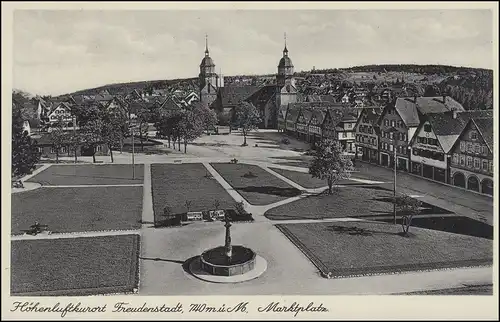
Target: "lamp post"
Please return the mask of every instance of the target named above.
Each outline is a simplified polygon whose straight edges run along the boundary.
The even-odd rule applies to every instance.
[[[134,118],[133,120],[131,116],[130,118],[130,125],[129,127],[131,131],[132,149],[132,171],[133,179],[135,179],[135,156],[134,137],[135,125]]]
[[[398,133],[397,129],[393,127],[391,127],[388,132],[393,134],[392,135],[392,139],[394,155],[393,158],[394,158],[393,165],[394,178],[393,183],[393,210],[394,224],[398,223],[397,222],[396,213],[396,194],[397,174],[397,161],[396,144],[397,142],[396,137],[396,133]]]

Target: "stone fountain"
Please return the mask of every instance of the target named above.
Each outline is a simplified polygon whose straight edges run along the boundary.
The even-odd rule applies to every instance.
[[[190,269],[192,274],[201,279],[206,281],[222,283],[231,283],[240,282],[256,278],[262,274],[267,268],[267,263],[265,259],[255,253],[252,249],[239,245],[232,245],[231,240],[231,223],[227,215],[225,217],[225,245],[206,250],[201,255],[191,262]]]

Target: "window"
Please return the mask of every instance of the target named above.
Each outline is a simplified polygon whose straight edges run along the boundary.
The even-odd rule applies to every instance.
[[[392,152],[394,148],[392,144],[390,144],[389,147],[389,151],[391,151]]]
[[[476,140],[477,138],[477,132],[475,131],[471,131],[470,134],[470,139],[472,140]]]
[[[473,150],[473,144],[470,142],[468,142],[467,145],[467,152],[471,153],[475,152]]]
[[[453,164],[457,164],[459,163],[458,159],[459,160],[458,154],[453,154],[452,164],[453,162]]]
[[[418,152],[420,151],[417,149],[413,149],[413,155],[417,156],[420,154]]]
[[[101,152],[102,150],[102,146],[101,145],[97,145],[96,148],[96,152]]]
[[[42,147],[37,147],[37,152],[42,153],[43,151]]]
[[[462,141],[460,143],[460,150],[461,152],[465,152],[466,150],[466,142]]]
[[[431,125],[429,124],[425,124],[424,127],[424,131],[427,132],[431,132]]]
[[[468,156],[467,157],[467,167],[471,167],[472,169],[473,165],[473,161],[472,157]]]
[[[391,120],[391,126],[394,127],[395,127],[395,120]]]
[[[51,145],[50,152],[52,153],[56,153],[56,149],[52,146]]]
[[[493,161],[489,161],[489,172],[492,173],[493,173]]]
[[[384,124],[385,126],[389,126],[389,120],[388,119],[384,119]]]
[[[482,155],[487,156],[488,154],[488,147],[486,145],[482,145],[481,148],[481,153]]]
[[[476,143],[474,144],[475,148],[475,152],[476,154],[480,154],[481,152],[481,145],[478,143]]]
[[[460,164],[461,166],[465,166],[465,157],[464,155],[460,155]]]
[[[66,147],[62,147],[61,149],[61,153],[66,153],[67,152]]]
[[[389,133],[389,138],[392,139],[394,138],[394,133],[392,132]]]
[[[482,163],[482,170],[484,171],[488,171],[488,162],[487,160],[483,160]]]
[[[478,158],[474,158],[474,168],[476,169],[480,169],[480,160]]]

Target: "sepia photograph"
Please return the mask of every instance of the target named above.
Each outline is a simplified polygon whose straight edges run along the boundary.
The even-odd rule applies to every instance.
[[[28,312],[42,319],[53,313],[56,318],[88,313],[95,317],[126,313],[196,314],[209,320],[211,313],[226,313],[281,314],[282,318],[334,317],[327,297],[353,295],[400,295],[400,300],[413,296],[433,301],[431,295],[492,299],[497,293],[495,262],[498,185],[497,123],[498,5],[493,3],[473,8],[364,7],[361,3],[332,9],[298,6],[291,2],[257,7],[219,7],[192,3],[189,8],[114,5],[105,8],[63,5],[11,8],[8,28],[2,23],[2,35],[10,34],[10,48],[2,41],[2,129],[2,172],[11,171],[10,185],[3,175],[2,201],[7,198],[11,207],[2,207],[2,271],[3,294],[12,297],[6,310],[20,319]],[[175,299],[161,305],[146,302],[142,297]],[[208,301],[211,296],[226,296],[234,302]],[[194,296],[205,300],[181,302],[178,296]],[[250,296],[271,296],[255,305]],[[4,52],[9,52],[9,66],[4,67]]]

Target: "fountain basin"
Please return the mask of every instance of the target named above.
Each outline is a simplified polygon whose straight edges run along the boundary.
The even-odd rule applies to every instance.
[[[242,275],[254,269],[256,260],[256,253],[249,248],[239,245],[232,246],[232,255],[230,263],[227,259],[224,246],[220,246],[215,248],[210,249],[202,253],[200,257],[200,264],[203,271],[216,276],[229,276]]]

